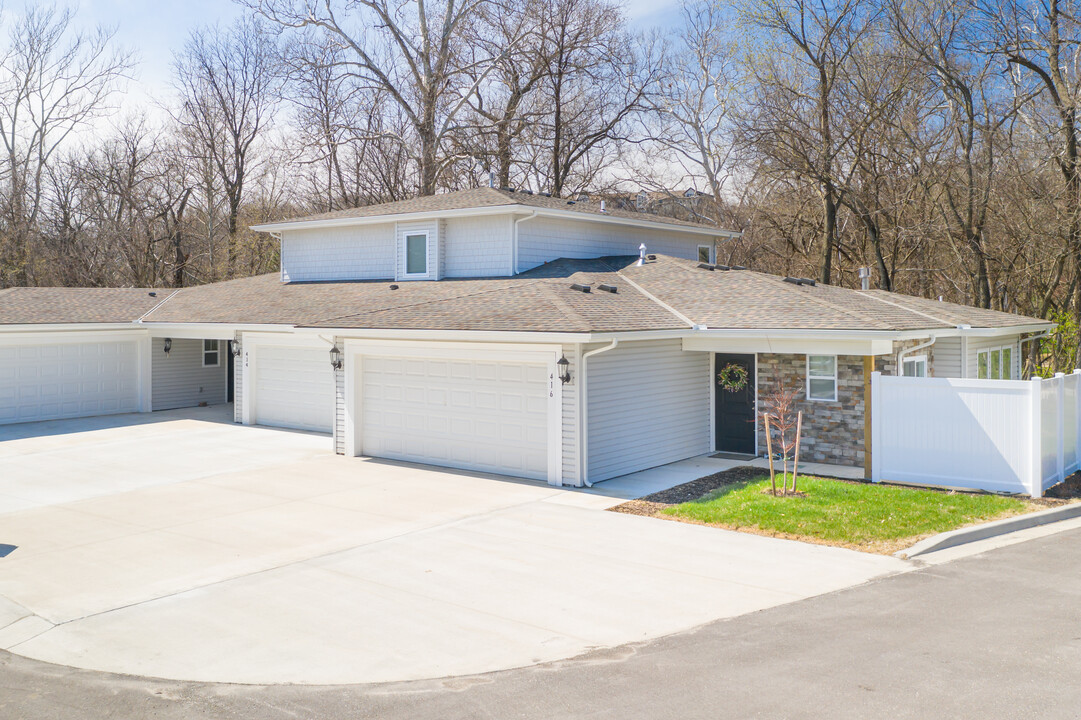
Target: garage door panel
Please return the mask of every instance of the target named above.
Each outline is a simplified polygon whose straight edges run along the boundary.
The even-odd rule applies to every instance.
[[[334,396],[334,377],[327,353],[323,348],[317,348],[259,345],[255,350],[255,423],[265,425],[330,433],[333,428],[335,411]]]
[[[138,345],[136,341],[107,341],[103,342],[14,346],[0,349],[0,423],[36,421],[138,411]]]
[[[548,436],[547,368],[545,364],[436,358],[399,358],[384,356],[363,357],[359,404],[361,409],[361,452],[366,455],[543,479],[547,479]]]

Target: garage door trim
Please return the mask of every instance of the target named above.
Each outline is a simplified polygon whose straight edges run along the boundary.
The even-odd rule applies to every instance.
[[[545,365],[548,380],[547,417],[547,482],[552,485],[562,485],[562,383],[558,380],[556,362],[562,354],[562,345],[533,345],[502,343],[473,343],[377,342],[348,339],[345,343],[345,425],[346,456],[357,456],[363,451],[363,445],[359,430],[362,408],[357,405],[365,355],[382,356],[522,362]]]

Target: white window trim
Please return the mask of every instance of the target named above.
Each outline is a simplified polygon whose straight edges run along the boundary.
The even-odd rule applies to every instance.
[[[699,253],[701,249],[706,248],[708,251],[707,255],[708,259],[703,261],[699,258],[699,262],[706,262],[712,264],[714,261],[714,245],[700,244],[696,247]]]
[[[1009,380],[1018,379],[1014,377],[1015,363],[1017,349],[1015,344],[1009,344],[1007,345],[981,348],[976,351],[976,377],[979,379]],[[999,377],[990,377],[991,368],[990,357],[991,353],[996,351],[1000,352]],[[1001,377],[1003,365],[1002,360],[1002,351],[1010,350],[1009,378]],[[987,356],[986,364],[988,375],[986,378],[979,378],[979,363],[981,354]]]
[[[404,231],[402,234],[401,244],[402,256],[402,274],[401,279],[422,279],[431,277],[431,266],[432,262],[431,251],[431,233],[427,230],[421,230],[417,231]],[[408,241],[410,237],[424,236],[425,240],[425,271],[421,273],[408,273]]]
[[[221,350],[222,348],[221,341],[217,339],[203,339],[202,344],[202,367],[221,367]],[[217,361],[211,364],[207,362],[207,353],[214,352]],[[211,342],[215,343],[215,350],[209,350],[205,347],[207,342]]]
[[[806,364],[805,373],[807,382],[805,390],[805,397],[808,402],[836,402],[838,398],[838,364],[836,355],[820,354],[808,354],[806,357]],[[834,371],[832,376],[820,375],[812,375],[810,363],[812,357],[833,357]],[[831,398],[815,398],[811,396],[810,391],[811,379],[820,380],[824,380],[828,379],[833,381],[834,392]]]
[[[917,355],[903,358],[901,372],[902,376],[904,376],[904,365],[911,363],[915,364],[924,363],[924,377],[930,377],[929,372],[930,370],[927,355]]]

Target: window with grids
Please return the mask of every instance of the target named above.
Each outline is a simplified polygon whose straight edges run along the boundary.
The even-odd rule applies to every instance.
[[[1013,379],[1013,346],[1008,346],[996,348],[989,348],[977,351],[977,376],[981,379]]]
[[[220,365],[220,349],[218,340],[203,340],[203,367],[216,367]]]

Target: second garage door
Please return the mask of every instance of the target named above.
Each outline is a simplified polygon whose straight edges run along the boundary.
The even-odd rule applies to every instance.
[[[375,356],[362,357],[360,452],[367,455],[538,479],[548,478],[548,369],[544,363],[505,362],[481,360]]]
[[[324,348],[273,346],[259,346],[256,351],[255,386],[255,420],[256,424],[331,433],[334,419],[334,379],[327,352]]]

